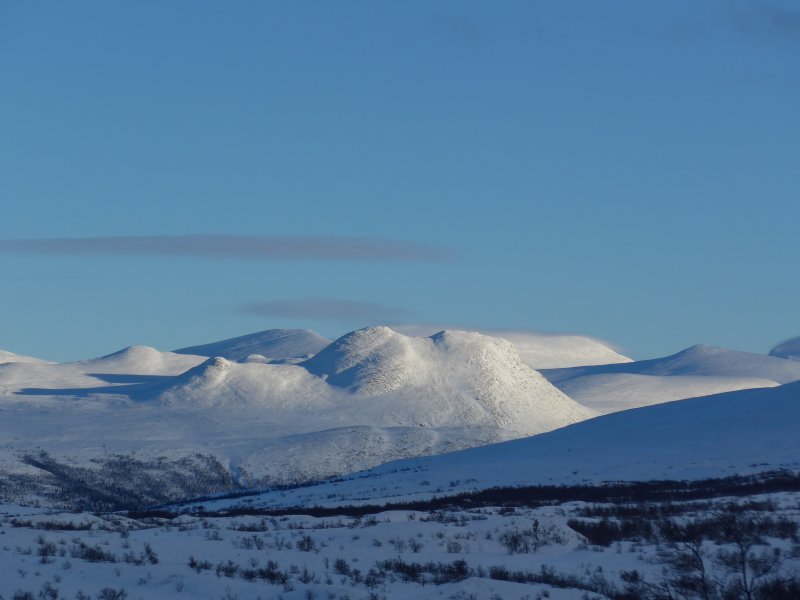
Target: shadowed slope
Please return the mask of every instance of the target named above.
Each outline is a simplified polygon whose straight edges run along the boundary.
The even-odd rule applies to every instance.
[[[700,479],[783,469],[800,470],[800,437],[796,434],[800,416],[800,381],[774,388],[746,390],[678,401],[606,415],[537,436],[442,455],[392,462],[335,482],[277,493],[268,492],[249,500],[249,506],[308,506],[407,500],[505,486],[579,484],[604,482]],[[232,505],[230,500],[206,505],[212,510]]]
[[[229,360],[238,361],[246,359],[249,355],[258,355],[268,359],[274,360],[298,358],[306,358],[315,354],[331,342],[314,331],[299,329],[272,329],[206,344],[179,349],[175,353],[197,355],[209,357],[219,356]]]

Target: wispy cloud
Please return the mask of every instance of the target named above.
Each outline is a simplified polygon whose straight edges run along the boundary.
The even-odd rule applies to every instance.
[[[445,260],[454,256],[448,249],[430,245],[404,241],[372,238],[308,236],[247,236],[206,234],[208,235],[172,235],[0,240],[0,254],[76,256],[163,257],[185,257],[226,259],[348,260],[405,261],[436,261]]]
[[[474,47],[478,46],[483,40],[484,35],[473,20],[467,17],[459,15],[451,15],[449,16],[439,17],[435,21],[440,30],[444,32],[450,37],[458,42],[467,46]]]
[[[676,40],[682,42],[695,40],[725,32],[735,34],[745,39],[762,41],[781,40],[800,42],[800,8],[771,2],[740,2],[738,3],[722,3],[704,19],[677,23],[670,27],[670,34]]]
[[[280,318],[297,318],[321,320],[351,322],[356,320],[374,322],[389,320],[408,316],[409,312],[403,309],[372,302],[325,298],[289,299],[251,303],[240,307],[238,312],[244,314]]]
[[[734,23],[739,32],[748,35],[758,35],[785,38],[800,42],[800,9],[796,6],[791,7],[768,3],[755,3],[747,9],[736,13]]]

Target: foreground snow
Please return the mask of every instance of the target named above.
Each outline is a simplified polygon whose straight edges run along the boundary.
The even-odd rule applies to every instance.
[[[461,599],[483,600],[548,598],[563,600],[618,598],[649,600],[652,590],[690,586],[705,574],[712,589],[737,590],[741,577],[730,551],[744,548],[745,557],[765,560],[746,572],[757,600],[768,598],[761,586],[773,581],[790,583],[800,567],[797,539],[800,494],[786,492],[767,495],[688,502],[651,503],[647,505],[570,502],[548,506],[457,508],[433,511],[390,511],[360,517],[340,516],[317,518],[302,515],[218,517],[132,518],[116,514],[60,513],[0,504],[0,598],[182,599],[220,600],[269,598],[350,600],[399,599]],[[703,525],[703,538],[689,546],[682,541],[680,525],[693,522]],[[701,560],[702,572],[688,563],[687,557]],[[737,536],[751,529],[759,536]]]

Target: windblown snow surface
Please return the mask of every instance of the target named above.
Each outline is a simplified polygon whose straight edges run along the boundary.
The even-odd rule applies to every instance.
[[[30,470],[18,457],[43,451],[74,464],[86,465],[105,456],[119,454],[145,460],[174,460],[199,453],[214,457],[244,483],[254,480],[285,482],[312,479],[345,473],[404,457],[445,452],[544,432],[594,416],[594,412],[571,400],[523,362],[510,342],[470,332],[441,332],[429,338],[410,338],[382,326],[356,331],[334,342],[311,359],[299,364],[238,363],[223,359],[164,352],[138,346],[95,360],[56,365],[11,363],[0,367],[0,468]]]
[[[542,370],[546,378],[573,399],[604,414],[621,410],[675,400],[743,389],[772,387],[800,379],[800,363],[775,357],[734,351],[706,345],[697,345],[667,357],[621,364]]]
[[[320,485],[266,493],[234,501],[225,499],[203,503],[207,509],[224,509],[236,504],[249,507],[300,506],[327,506],[395,502],[504,486],[567,484],[595,484],[604,482],[701,479],[782,469],[800,470],[800,381],[773,388],[746,390],[678,401],[605,415],[541,435],[442,455],[398,461]]]

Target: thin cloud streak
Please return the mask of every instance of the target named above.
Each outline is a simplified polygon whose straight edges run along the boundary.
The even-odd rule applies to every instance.
[[[244,259],[265,260],[276,259],[301,260],[427,261],[440,261],[453,258],[453,253],[445,248],[405,241],[373,238],[310,236],[252,236],[199,234],[193,235],[120,236],[101,237],[0,240],[0,254],[117,257],[180,257],[222,259]]]
[[[470,47],[477,47],[483,40],[484,34],[478,27],[473,20],[467,17],[458,15],[457,14],[436,19],[437,26],[448,35],[460,43]]]
[[[762,35],[772,37],[780,37],[794,41],[800,41],[800,11],[795,7],[780,6],[776,4],[766,3],[762,4],[754,4],[749,11],[738,15],[735,24],[741,33],[751,35]]]
[[[408,316],[409,312],[403,309],[372,302],[325,298],[307,299],[292,299],[258,302],[248,304],[239,308],[238,312],[242,314],[279,318],[292,318],[350,322],[356,320],[380,321]]]
[[[800,42],[800,9],[769,2],[744,2],[746,3],[720,5],[716,14],[711,18],[691,22],[687,21],[673,24],[668,28],[670,36],[676,41],[681,43],[694,41],[723,32],[729,32],[749,41],[785,40],[792,42]]]

